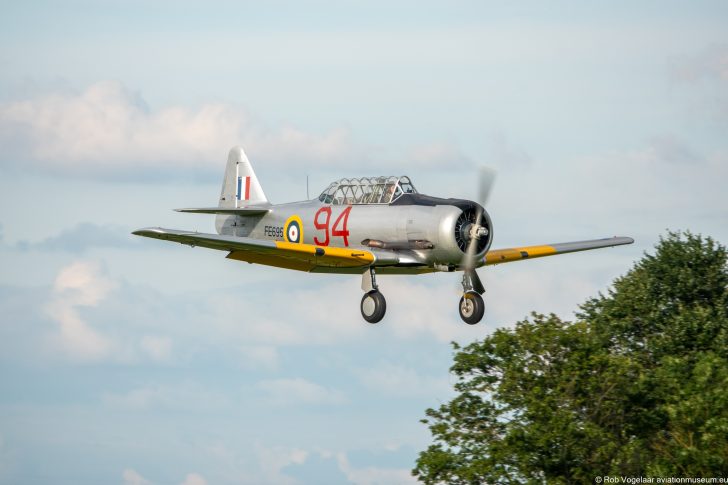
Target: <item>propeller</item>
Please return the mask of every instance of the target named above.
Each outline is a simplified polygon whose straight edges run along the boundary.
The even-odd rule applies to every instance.
[[[481,204],[484,208],[490,196],[496,177],[496,170],[484,166],[479,168],[478,181],[478,198],[477,202]]]
[[[483,209],[486,205],[493,187],[496,176],[495,170],[487,167],[480,167],[478,177],[478,205],[476,209],[475,219],[468,229],[469,244],[461,261],[461,266],[466,274],[470,279],[474,290],[481,294],[484,292],[484,288],[475,270],[477,266],[476,258],[478,243],[481,238],[488,236],[488,228],[481,225],[483,214]]]

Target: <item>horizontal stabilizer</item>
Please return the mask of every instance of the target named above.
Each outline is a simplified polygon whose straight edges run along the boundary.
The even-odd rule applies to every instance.
[[[178,212],[208,214],[215,214],[234,215],[245,216],[262,215],[270,212],[270,208],[252,206],[250,207],[241,207],[237,208],[229,207],[218,207],[196,208],[188,208],[174,209]]]

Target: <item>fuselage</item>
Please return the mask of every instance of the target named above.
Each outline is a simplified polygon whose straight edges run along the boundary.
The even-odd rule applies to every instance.
[[[275,241],[299,242],[324,247],[357,248],[379,248],[396,250],[400,257],[400,264],[386,269],[382,267],[382,272],[407,274],[456,269],[462,260],[465,248],[464,243],[468,238],[465,234],[476,210],[481,210],[483,223],[488,229],[488,236],[478,243],[477,254],[484,255],[492,240],[492,225],[488,214],[474,202],[457,199],[442,199],[416,194],[401,197],[395,204],[330,204],[317,199],[269,206],[269,213],[254,216],[218,215],[216,219],[216,229],[219,234]],[[335,268],[330,272],[342,272]],[[320,270],[328,272],[326,268]]]

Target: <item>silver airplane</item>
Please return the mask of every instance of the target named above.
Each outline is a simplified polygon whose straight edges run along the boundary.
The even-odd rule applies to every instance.
[[[489,214],[483,207],[487,192],[481,194],[480,203],[469,200],[433,197],[419,193],[407,176],[390,176],[343,179],[333,182],[314,200],[273,205],[268,201],[248,159],[241,147],[230,149],[218,207],[175,209],[180,212],[216,215],[216,234],[211,234],[154,227],[133,231],[136,235],[225,251],[229,259],[315,273],[360,274],[362,278],[361,314],[367,322],[377,323],[385,316],[386,302],[377,284],[376,275],[462,271],[463,294],[459,303],[459,315],[467,324],[476,324],[482,319],[485,307],[481,295],[486,291],[475,269],[483,266],[634,243],[631,237],[619,237],[553,244],[496,249],[490,249],[493,238],[493,225]],[[485,178],[482,186],[490,184]]]

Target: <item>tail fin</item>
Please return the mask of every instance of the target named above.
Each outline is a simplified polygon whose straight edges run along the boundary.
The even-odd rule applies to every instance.
[[[248,159],[241,146],[236,146],[231,149],[229,153],[218,207],[233,208],[251,205],[264,205],[269,203]]]

